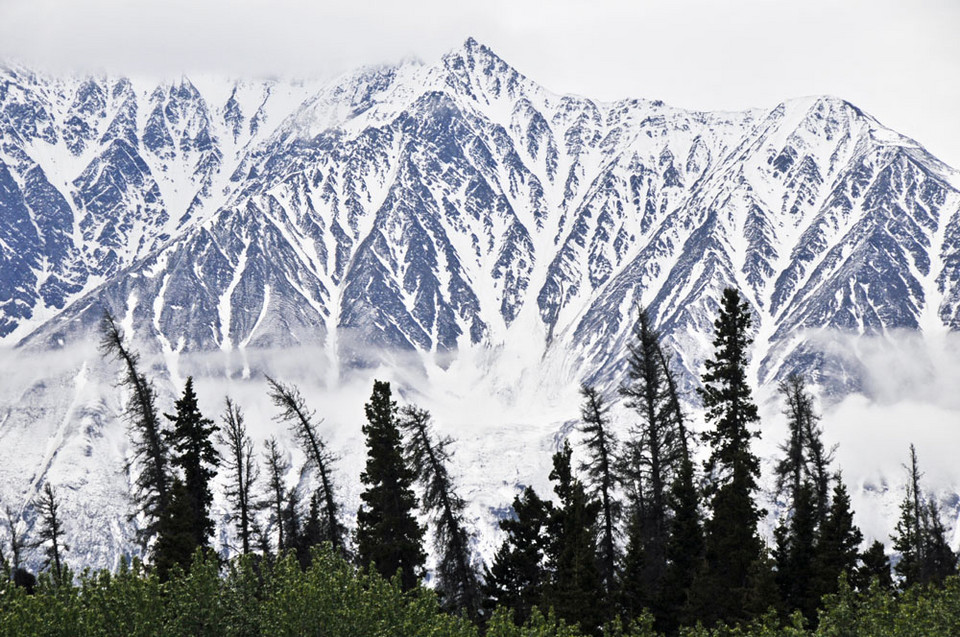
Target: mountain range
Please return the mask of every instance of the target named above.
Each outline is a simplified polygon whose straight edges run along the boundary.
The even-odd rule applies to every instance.
[[[248,80],[208,77],[162,81],[106,76],[51,76],[14,64],[0,67],[0,342],[15,355],[55,361],[60,353],[87,346],[87,355],[56,370],[14,379],[0,405],[0,501],[25,500],[59,464],[72,481],[99,484],[90,502],[106,502],[113,545],[87,554],[105,564],[123,550],[126,525],[116,500],[130,478],[117,479],[124,454],[119,398],[108,398],[110,367],[88,351],[105,308],[117,316],[133,343],[154,360],[152,371],[175,386],[191,356],[211,378],[254,379],[271,367],[271,352],[305,352],[317,381],[332,389],[355,375],[404,365],[427,378],[457,374],[520,400],[539,387],[590,382],[615,391],[638,305],[647,306],[663,336],[688,397],[698,382],[723,287],[738,287],[754,314],[751,381],[767,388],[794,371],[811,379],[827,402],[870,389],[864,364],[834,337],[885,338],[900,331],[936,336],[960,331],[960,173],[843,99],[822,95],[740,112],[694,112],[644,98],[607,102],[549,92],[472,38],[437,62],[364,68],[329,81]],[[543,415],[536,440],[554,440],[558,423]],[[506,435],[486,439],[490,455],[517,442]],[[105,531],[91,503],[86,529],[91,538]],[[508,488],[530,478],[523,472]]]

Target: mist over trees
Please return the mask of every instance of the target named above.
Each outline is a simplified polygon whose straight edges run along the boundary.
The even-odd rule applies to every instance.
[[[158,633],[227,635],[302,634],[307,626],[325,626],[337,634],[375,634],[370,622],[379,617],[398,634],[574,635],[881,634],[891,622],[931,634],[928,616],[960,628],[959,560],[950,547],[937,501],[923,491],[919,458],[911,445],[906,488],[894,537],[895,569],[880,538],[865,538],[855,523],[848,490],[832,449],[825,444],[814,397],[801,376],[789,376],[778,386],[788,429],[772,467],[778,519],[770,545],[760,534],[760,460],[753,448],[761,419],[746,375],[751,343],[751,310],[735,289],[723,291],[714,325],[713,354],[706,362],[697,395],[705,412],[705,427],[698,434],[690,425],[666,349],[646,309],[639,308],[615,393],[582,385],[576,434],[558,441],[549,476],[552,495],[519,484],[512,505],[499,521],[501,543],[487,564],[480,560],[465,501],[459,492],[451,438],[439,435],[429,412],[410,404],[401,406],[389,382],[375,380],[359,428],[367,445],[360,506],[354,517],[339,498],[338,455],[324,436],[324,422],[295,386],[267,376],[265,390],[306,464],[297,468],[280,438],[268,438],[258,453],[242,410],[228,397],[217,422],[203,414],[190,377],[171,413],[159,418],[157,395],[135,352],[109,313],[102,320],[102,351],[116,366],[129,432],[135,501],[131,508],[146,559],[123,562],[116,573],[75,575],[63,562],[71,547],[55,486],[47,481],[34,502],[5,507],[6,545],[0,545],[0,634],[50,634],[38,628],[59,621],[69,635],[79,626],[116,626],[101,634]],[[227,517],[221,522],[213,515],[213,483],[222,480]],[[28,552],[41,551],[44,558],[39,579],[23,567]],[[437,562],[428,583],[426,537]],[[25,506],[35,512],[31,526],[22,519]]]

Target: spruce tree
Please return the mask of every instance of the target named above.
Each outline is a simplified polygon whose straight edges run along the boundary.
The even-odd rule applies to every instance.
[[[958,560],[957,555],[950,546],[946,538],[946,532],[941,517],[939,508],[934,500],[929,499],[927,506],[927,514],[928,520],[926,538],[926,553],[927,559],[924,577],[926,581],[941,584],[948,577],[956,576],[958,571]]]
[[[448,449],[452,442],[450,438],[438,439],[432,430],[429,412],[412,406],[403,408],[400,423],[401,430],[406,433],[405,458],[409,466],[414,468],[416,478],[423,490],[423,507],[431,512],[435,528],[434,541],[438,558],[437,575],[437,588],[445,608],[462,613],[471,618],[477,618],[482,601],[479,581],[472,563],[468,536],[463,515],[466,503],[457,493],[447,467],[452,454]]]
[[[908,474],[905,497],[901,504],[901,514],[894,537],[894,548],[901,556],[894,569],[901,579],[901,585],[905,589],[917,584],[940,583],[946,577],[957,573],[957,557],[946,542],[945,533],[938,508],[935,503],[923,496],[920,483],[921,475],[915,447],[910,445],[910,466],[906,467]]]
[[[830,480],[828,464],[832,461],[832,452],[825,451],[812,397],[807,391],[802,376],[793,374],[779,384],[779,390],[785,401],[788,430],[787,441],[780,446],[783,455],[775,467],[777,495],[785,500],[786,510],[775,532],[776,545],[775,556],[777,570],[776,579],[781,598],[787,609],[800,609],[809,622],[814,620],[822,585],[818,576],[816,539],[822,526],[826,524],[829,500],[828,495]],[[834,582],[839,575],[838,571],[833,577]]]
[[[366,437],[367,457],[365,469],[361,475],[361,482],[367,487],[361,495],[362,503],[357,516],[357,559],[364,568],[375,564],[375,569],[388,578],[399,572],[403,589],[408,590],[416,586],[422,576],[425,557],[422,546],[423,530],[414,516],[417,502],[411,487],[415,475],[403,459],[396,403],[392,400],[390,383],[375,380],[371,399],[365,406],[367,421],[362,430]]]
[[[287,494],[281,518],[281,523],[285,539],[285,550],[293,554],[302,568],[306,568],[309,564],[309,550],[308,541],[305,534],[305,526],[302,515],[300,499],[300,489],[295,485]]]
[[[285,477],[290,468],[290,463],[282,453],[278,442],[274,436],[264,442],[264,460],[267,471],[267,491],[262,506],[270,511],[270,519],[277,529],[277,547],[278,553],[282,553],[287,547],[283,521],[287,498],[287,490],[285,484]]]
[[[803,390],[803,379],[797,375],[792,375],[779,383],[779,390],[788,405],[786,410],[788,429],[788,440],[779,447],[783,455],[775,466],[776,490],[778,496],[785,496],[790,510],[792,510],[802,483],[806,476],[806,463],[804,438],[805,422],[812,414],[812,400]]]
[[[620,392],[627,400],[626,405],[635,410],[639,417],[639,424],[632,428],[621,463],[629,501],[627,551],[624,568],[622,602],[628,616],[635,616],[645,607],[652,609],[655,617],[662,623],[668,615],[662,605],[668,596],[683,595],[676,590],[665,591],[662,584],[669,568],[668,551],[672,513],[670,509],[670,492],[681,473],[684,458],[688,458],[686,434],[676,386],[660,343],[659,333],[653,328],[647,311],[641,307],[633,331],[634,338],[629,347],[627,374],[628,380],[621,385]],[[673,583],[680,585],[682,577]]]
[[[694,464],[685,450],[685,457],[681,462],[680,471],[671,488],[669,504],[673,514],[667,548],[668,566],[660,591],[660,600],[658,604],[657,628],[668,634],[672,634],[690,618],[688,596],[704,558],[704,543],[699,494],[695,483]]]
[[[882,542],[875,540],[869,548],[860,555],[861,565],[857,568],[855,580],[857,588],[860,592],[866,592],[875,578],[882,589],[889,590],[893,588],[893,583],[890,560],[886,553]]]
[[[775,531],[776,545],[774,554],[776,562],[776,581],[780,596],[787,609],[801,611],[808,621],[814,620],[819,599],[815,583],[815,569],[814,569],[817,515],[814,500],[814,488],[809,481],[802,481],[795,492],[794,507],[790,516],[783,519]]]
[[[596,524],[601,504],[589,498],[582,483],[572,474],[571,463],[572,450],[566,440],[564,447],[553,456],[553,470],[550,475],[559,504],[554,510],[549,525],[550,538],[547,553],[551,570],[551,578],[544,595],[545,605],[553,608],[561,618],[572,624],[578,624],[585,633],[596,634],[609,612],[608,604],[611,600],[605,598],[597,565]]]
[[[522,493],[515,497],[512,506],[513,515],[500,521],[499,526],[507,535],[496,553],[484,579],[483,589],[485,597],[484,608],[491,614],[496,607],[510,610],[514,621],[518,626],[526,624],[530,618],[532,609],[541,604],[547,576],[545,564],[545,554],[548,540],[547,535],[548,524],[553,514],[552,504],[539,498],[533,488],[527,486]]]
[[[47,545],[45,549],[46,559],[45,568],[52,569],[55,584],[60,584],[63,580],[64,569],[61,557],[63,552],[70,550],[63,540],[64,533],[63,522],[60,513],[60,505],[54,493],[53,488],[48,481],[44,486],[41,498],[38,503],[38,510],[41,524],[37,539],[37,546]]]
[[[173,425],[173,429],[165,433],[173,451],[172,464],[180,469],[190,515],[189,528],[196,547],[207,547],[215,525],[210,517],[210,509],[213,499],[211,482],[216,475],[221,458],[213,443],[212,438],[217,429],[213,421],[204,417],[200,411],[196,394],[194,390],[192,377],[188,377],[181,397],[175,404],[175,413],[164,415]]]
[[[175,476],[171,484],[169,504],[157,526],[157,538],[152,550],[153,556],[153,563],[161,582],[168,581],[176,567],[185,571],[189,568],[194,553],[200,545],[196,539],[196,526],[192,504],[193,499],[181,477]]]
[[[608,414],[609,408],[603,398],[593,387],[582,385],[581,431],[585,436],[587,459],[581,466],[581,470],[585,471],[590,489],[589,496],[600,504],[600,527],[599,532],[598,563],[602,585],[608,598],[612,598],[617,588],[617,575],[618,553],[617,530],[621,513],[621,506],[615,492],[620,481],[619,470],[617,466],[618,446],[616,438],[613,433]]]
[[[310,499],[308,515],[302,531],[301,543],[306,554],[304,568],[308,567],[311,561],[311,552],[313,548],[321,544],[324,540],[323,525],[321,517],[321,498],[319,492],[314,492]]]
[[[319,434],[315,413],[307,408],[305,401],[297,388],[292,385],[286,385],[268,377],[271,397],[275,405],[282,410],[277,419],[289,424],[309,462],[317,471],[321,490],[323,521],[323,539],[331,543],[334,549],[345,556],[347,552],[346,531],[340,519],[340,512],[336,497],[333,475],[333,465],[335,458],[329,451],[325,442]]]
[[[110,313],[105,310],[101,323],[101,352],[121,362],[123,367],[123,375],[119,385],[130,394],[124,414],[130,430],[133,456],[127,468],[139,469],[135,482],[137,509],[145,518],[145,524],[138,534],[144,547],[157,532],[160,521],[169,503],[171,476],[169,464],[169,444],[156,408],[156,395],[152,384],[139,369],[139,355],[124,344],[124,336]]]
[[[11,508],[8,505],[5,509],[5,514],[10,541],[11,551],[11,576],[20,570],[24,554],[24,550],[28,548],[23,534],[20,528],[20,517],[14,514]]]
[[[819,423],[820,417],[815,411],[813,398],[806,389],[806,384],[802,376],[793,374],[779,384],[779,390],[786,403],[786,414],[789,434],[787,441],[780,446],[783,456],[775,468],[777,495],[785,498],[788,503],[788,508],[792,509],[797,490],[803,480],[810,480],[814,488],[814,498],[818,525],[822,524],[827,515],[831,479],[829,467],[833,460],[834,450],[825,448]]]
[[[171,464],[180,470],[180,475],[175,476],[168,506],[161,517],[158,529],[158,539],[154,547],[154,561],[162,580],[167,578],[175,564],[187,571],[194,553],[198,548],[207,548],[215,527],[210,515],[210,507],[213,500],[211,482],[215,476],[220,457],[213,444],[212,436],[217,429],[213,421],[202,416],[193,387],[192,377],[188,377],[181,398],[175,402],[175,414],[165,414],[174,427],[164,433],[172,452]]]
[[[818,598],[837,592],[839,576],[845,572],[850,578],[854,578],[859,558],[859,547],[863,539],[862,534],[854,523],[849,494],[841,476],[837,475],[831,505],[826,519],[821,526],[816,548],[815,567],[815,587]]]
[[[255,485],[260,473],[254,455],[254,446],[247,433],[242,411],[228,396],[225,400],[225,406],[218,440],[226,449],[224,464],[229,474],[229,482],[225,492],[226,498],[232,507],[243,554],[250,554],[252,545],[252,531],[253,519],[256,507],[254,499]]]
[[[756,528],[762,513],[754,501],[760,470],[759,460],[750,447],[750,440],[760,435],[750,429],[760,419],[747,380],[747,350],[751,342],[749,334],[751,319],[748,306],[734,289],[728,288],[723,291],[719,315],[715,322],[714,355],[706,363],[699,393],[706,412],[706,421],[714,426],[702,436],[711,445],[711,453],[705,465],[710,516],[705,523],[705,565],[698,574],[691,601],[696,613],[706,624],[720,620],[737,621],[749,618],[749,600],[754,594],[752,587],[763,578],[755,575],[764,561],[764,547]]]
[[[668,405],[673,414],[672,418],[676,425],[680,455],[679,471],[671,486],[668,504],[672,516],[667,547],[667,571],[660,590],[660,600],[657,605],[660,611],[656,626],[668,634],[674,633],[685,618],[684,614],[690,589],[703,559],[704,544],[699,494],[695,481],[694,465],[691,457],[690,442],[673,372],[670,367],[669,358],[660,346],[659,356],[665,379],[669,399]]]

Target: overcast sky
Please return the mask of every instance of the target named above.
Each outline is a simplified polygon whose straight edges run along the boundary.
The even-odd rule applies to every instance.
[[[283,0],[0,0],[0,55],[56,70],[72,66],[142,74],[221,72],[244,75],[328,75],[367,63],[395,62],[411,54],[430,63],[472,34],[519,70],[554,91],[576,93],[599,99],[630,97],[658,98],[677,106],[706,109],[770,108],[785,98],[827,93],[848,99],[893,128],[918,140],[938,157],[960,168],[960,0],[756,0],[570,1],[475,0],[467,10],[454,1],[398,2]]]

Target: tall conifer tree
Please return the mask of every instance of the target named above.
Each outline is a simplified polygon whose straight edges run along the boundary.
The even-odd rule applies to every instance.
[[[903,588],[933,582],[941,582],[944,578],[957,573],[957,557],[948,546],[938,508],[924,497],[920,485],[921,474],[915,447],[911,443],[910,450],[911,458],[905,497],[901,505],[901,514],[894,537],[894,548],[901,556],[894,569],[900,577]]]
[[[423,507],[431,512],[435,527],[434,540],[438,558],[437,575],[437,587],[445,607],[465,614],[473,619],[478,616],[482,600],[479,581],[472,563],[468,536],[463,515],[466,503],[457,493],[447,466],[452,455],[448,448],[453,441],[449,438],[439,439],[433,432],[428,411],[411,406],[404,408],[399,422],[402,430],[406,433],[405,458],[423,489]]]
[[[735,289],[728,288],[723,291],[719,316],[715,321],[714,356],[707,361],[699,392],[705,409],[707,422],[714,427],[703,434],[712,449],[705,466],[710,516],[705,523],[705,566],[698,575],[692,595],[695,611],[707,624],[719,620],[736,621],[750,618],[750,600],[755,597],[756,581],[764,579],[756,573],[764,561],[765,549],[756,527],[762,514],[755,501],[760,470],[759,460],[750,447],[750,440],[759,434],[750,429],[760,420],[747,379],[747,351],[751,341],[749,333],[751,322],[749,308]]]
[[[838,474],[829,511],[826,519],[821,526],[816,548],[815,571],[817,598],[836,592],[839,578],[842,573],[847,573],[849,577],[855,578],[859,555],[859,547],[863,539],[862,533],[854,523],[849,494],[841,477]]]
[[[157,532],[160,521],[169,503],[172,478],[170,467],[170,453],[168,439],[156,408],[156,395],[152,384],[139,369],[139,355],[124,343],[124,336],[112,315],[105,309],[101,324],[101,339],[100,348],[104,355],[122,362],[123,374],[119,385],[130,394],[124,414],[130,430],[133,455],[130,465],[139,470],[135,480],[137,509],[145,517],[145,524],[138,534],[144,547]]]
[[[225,401],[225,406],[218,440],[226,449],[224,464],[229,473],[229,483],[226,490],[226,496],[232,507],[241,543],[241,550],[243,554],[251,553],[253,518],[256,507],[254,499],[255,485],[259,475],[259,469],[255,460],[253,443],[247,433],[242,411],[228,396]]]
[[[613,597],[617,588],[617,576],[618,552],[617,531],[621,514],[621,505],[616,496],[616,490],[620,482],[620,473],[617,463],[619,450],[617,440],[613,433],[608,414],[609,408],[603,398],[595,388],[583,384],[581,388],[582,401],[580,430],[586,437],[585,443],[588,460],[582,464],[581,469],[586,472],[590,495],[600,506],[598,562],[603,589],[608,597]]]
[[[279,444],[274,436],[264,442],[264,460],[267,471],[267,491],[262,505],[270,511],[270,517],[277,530],[277,550],[281,553],[287,548],[283,522],[284,514],[287,498],[287,490],[285,484],[285,477],[290,468],[290,463],[281,451]]]
[[[175,404],[175,414],[165,414],[174,427],[167,434],[173,453],[172,464],[181,470],[191,516],[190,527],[192,537],[197,547],[207,547],[214,530],[214,523],[210,516],[210,509],[213,499],[211,484],[220,462],[220,456],[213,443],[213,436],[217,429],[213,421],[203,416],[199,409],[197,396],[194,390],[192,377],[188,377],[181,397]]]
[[[48,481],[44,486],[38,508],[41,524],[37,540],[38,545],[46,544],[45,550],[46,558],[46,568],[52,569],[54,580],[59,585],[63,580],[63,574],[62,553],[70,549],[63,541],[64,534],[63,521],[60,512],[60,504],[54,493],[53,488]]]
[[[659,621],[666,617],[663,582],[668,570],[668,551],[672,515],[670,493],[681,471],[684,458],[688,458],[686,435],[676,387],[660,342],[660,335],[654,328],[646,310],[641,307],[633,331],[634,338],[629,347],[627,381],[622,384],[620,392],[627,400],[626,404],[637,412],[640,422],[633,428],[622,459],[623,473],[630,501],[627,549],[623,582],[623,604],[628,615],[637,615],[643,607],[651,608]],[[679,594],[674,588],[669,595]]]
[[[339,504],[336,499],[333,471],[334,455],[330,453],[325,442],[318,431],[315,413],[307,408],[305,401],[297,388],[292,385],[286,385],[268,377],[271,397],[275,405],[282,410],[278,418],[290,426],[309,462],[316,470],[319,478],[322,515],[323,538],[342,554],[347,554],[347,545],[346,530],[340,518]]]
[[[555,609],[560,617],[571,623],[578,624],[586,633],[596,633],[609,613],[609,605],[612,601],[604,596],[597,563],[596,536],[596,523],[601,504],[589,498],[582,483],[573,474],[571,466],[572,450],[566,440],[562,449],[554,455],[550,479],[555,482],[554,490],[559,500],[559,506],[555,508],[549,524],[550,540],[547,553],[552,571],[550,582],[544,594],[545,604]]]
[[[181,471],[174,479],[169,505],[160,520],[158,540],[154,548],[155,561],[162,578],[166,578],[175,563],[186,570],[190,565],[193,554],[198,548],[206,548],[215,528],[210,515],[210,509],[213,499],[211,485],[221,458],[214,446],[212,438],[217,428],[212,420],[205,418],[200,411],[191,376],[187,378],[182,397],[175,402],[175,414],[166,414],[166,418],[173,423],[173,428],[164,432],[173,454],[170,463]]]
[[[506,533],[506,537],[495,555],[490,567],[487,571],[483,587],[485,598],[484,607],[489,613],[498,607],[509,609],[517,626],[525,624],[530,617],[532,609],[541,603],[547,576],[545,565],[545,555],[548,541],[547,528],[553,513],[553,505],[548,501],[541,500],[532,487],[526,487],[522,494],[515,497],[512,507],[513,516],[500,521],[499,526]]]
[[[375,380],[371,399],[365,406],[367,422],[363,427],[367,445],[367,462],[360,481],[367,487],[361,495],[362,503],[357,515],[357,559],[363,567],[374,565],[383,576],[390,577],[399,572],[402,586],[406,590],[415,587],[422,576],[425,557],[422,546],[423,530],[414,517],[417,501],[411,487],[415,475],[403,458],[396,403],[392,399],[390,383]]]

